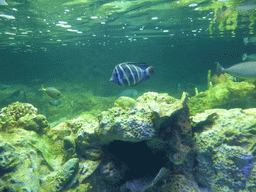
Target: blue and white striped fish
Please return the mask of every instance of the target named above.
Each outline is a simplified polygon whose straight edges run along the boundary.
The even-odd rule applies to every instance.
[[[148,79],[149,79],[149,76],[148,75],[154,74],[154,68],[151,66],[146,65],[146,63],[137,63],[129,62],[125,62],[115,66],[110,82],[113,82],[121,86],[133,86]]]

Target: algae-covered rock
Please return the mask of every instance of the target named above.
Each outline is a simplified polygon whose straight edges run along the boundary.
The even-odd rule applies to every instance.
[[[213,110],[208,110],[203,114],[198,114],[191,118],[197,120],[194,125],[194,131],[200,130],[199,132],[195,132],[195,146],[198,155],[197,160],[198,164],[196,168],[196,176],[197,180],[202,186],[210,188],[214,191],[226,191],[251,190],[256,188],[256,177],[252,175],[254,169],[256,149],[255,148],[256,130],[255,126],[256,122],[256,109],[249,109],[245,110],[239,109],[233,109],[229,110],[221,109],[211,109]],[[206,116],[199,121],[198,120],[200,116]],[[212,115],[216,118],[211,118]],[[203,174],[206,177],[202,177]]]
[[[71,185],[76,182],[72,181],[73,180],[74,180],[77,173],[79,169],[79,160],[78,158],[75,158],[68,160],[62,167],[60,171],[57,174],[57,180],[56,191],[63,191],[69,184]]]
[[[161,124],[166,118],[172,116],[176,112],[184,107],[184,103],[186,99],[186,95],[185,93],[181,100],[174,99],[166,94],[161,94],[148,92],[138,98],[136,103],[126,107],[124,110],[123,106],[121,107],[114,107],[106,111],[102,112],[99,118],[100,124],[96,131],[99,137],[99,141],[103,143],[107,143],[116,140],[128,141],[137,142],[144,140],[150,140],[156,136],[156,131],[160,128]]]
[[[136,100],[132,98],[123,96],[120,97],[115,101],[114,106],[116,107],[127,108],[125,107],[129,108],[135,105],[136,104]]]
[[[248,99],[251,95],[255,94],[255,86],[253,83],[244,81],[240,82],[234,82],[230,80],[227,79],[227,80],[216,85],[212,88],[205,91],[206,92],[201,92],[194,96],[188,101],[188,105],[190,109],[191,115],[195,115],[196,113],[200,113],[207,109],[218,108],[223,108],[227,107],[231,108],[244,107],[244,108],[251,107],[249,103],[248,104]]]
[[[42,190],[40,183],[40,179],[43,183],[43,177],[51,172],[55,166],[53,159],[49,150],[49,145],[41,141],[36,133],[22,129],[17,128],[15,132],[7,134],[1,132],[0,143],[4,145],[4,150],[0,152],[3,158],[1,161],[1,165],[3,165],[1,173],[4,174],[0,179],[0,182],[4,184],[0,187],[0,191],[38,191]]]
[[[0,176],[4,175],[6,173],[11,171],[16,167],[19,162],[18,155],[19,154],[15,153],[15,148],[13,146],[6,142],[0,137],[0,174],[1,172]]]
[[[0,181],[2,191],[33,191],[72,191],[72,189],[79,191],[119,191],[123,185],[130,190],[136,185],[136,182],[145,181],[138,179],[134,184],[134,181],[126,181],[126,177],[129,178],[129,171],[134,169],[130,162],[128,167],[124,161],[128,159],[120,160],[108,151],[110,144],[117,140],[130,143],[131,142],[144,146],[146,151],[154,151],[155,154],[160,154],[161,166],[146,173],[152,174],[149,181],[139,186],[152,190],[157,188],[158,183],[161,183],[164,177],[168,174],[163,167],[166,165],[176,167],[182,166],[184,162],[188,162],[187,157],[192,148],[192,134],[190,125],[188,108],[186,104],[187,96],[185,92],[180,100],[171,97],[166,94],[150,93],[146,93],[136,100],[126,97],[122,97],[117,100],[114,107],[102,112],[98,117],[93,113],[84,113],[78,118],[60,123],[56,126],[49,128],[47,121],[45,117],[36,113],[12,118],[12,116],[4,115],[11,118],[13,123],[3,124],[4,128],[0,134],[4,148],[0,154],[4,156],[0,169],[4,171]],[[136,166],[136,155],[131,154],[131,156]],[[9,137],[3,137],[6,133]]]
[[[50,127],[47,121],[45,116],[41,115],[26,115],[26,116],[19,118],[18,123],[21,127],[27,130],[31,130],[36,132],[41,133]]]
[[[168,178],[168,182],[161,186],[159,191],[168,192],[176,191],[179,192],[201,192],[201,191],[198,185],[194,180],[193,178],[189,178],[184,175],[178,174],[176,175],[172,175]]]
[[[48,189],[54,187],[44,178],[53,173],[54,169],[58,170],[62,162],[63,155],[59,152],[61,152],[57,145],[53,145],[53,141],[43,134],[50,128],[45,116],[36,114],[36,108],[29,104],[15,103],[1,110],[2,117],[1,120],[4,120],[4,126],[0,133],[0,184],[1,182],[0,191],[49,191]],[[55,158],[57,154],[58,158]]]

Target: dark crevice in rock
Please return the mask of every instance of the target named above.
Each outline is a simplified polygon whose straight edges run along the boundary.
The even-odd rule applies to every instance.
[[[148,147],[145,141],[136,143],[119,141],[114,141],[109,144],[102,147],[103,151],[102,156],[101,174],[105,175],[105,179],[109,183],[113,182],[116,186],[117,182],[119,186],[129,181],[148,180],[149,184],[157,175],[161,169],[163,167],[167,166],[168,160],[166,156],[166,152],[162,151],[154,152]]]

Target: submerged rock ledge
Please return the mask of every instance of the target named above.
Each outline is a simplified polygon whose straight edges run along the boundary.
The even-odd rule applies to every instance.
[[[117,191],[247,191],[253,191],[256,187],[255,149],[256,129],[256,109],[234,109],[230,110],[216,109],[209,110],[191,117],[186,102],[189,98],[185,92],[179,100],[165,94],[147,92],[136,100],[128,97],[121,97],[115,102],[113,107],[97,116],[85,112],[78,118],[61,123],[54,127],[50,127],[45,116],[38,114],[36,108],[29,104],[23,103],[14,103],[0,110],[0,191],[104,191],[108,192]]]

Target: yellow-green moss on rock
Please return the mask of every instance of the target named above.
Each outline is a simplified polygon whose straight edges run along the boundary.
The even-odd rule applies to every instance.
[[[194,114],[200,113],[206,110],[207,109],[218,108],[223,107],[228,105],[233,106],[236,102],[244,100],[246,101],[248,96],[255,94],[255,85],[249,82],[244,81],[240,82],[234,82],[230,80],[225,81],[227,82],[223,82],[216,85],[212,88],[205,91],[206,92],[201,92],[194,96],[190,98],[191,99],[187,102],[190,109],[191,116],[192,115],[196,115]],[[240,106],[234,106],[237,107],[242,107]]]
[[[116,107],[126,108],[129,108],[135,105],[136,104],[136,100],[132,98],[124,96],[119,97],[115,102],[114,105]]]

